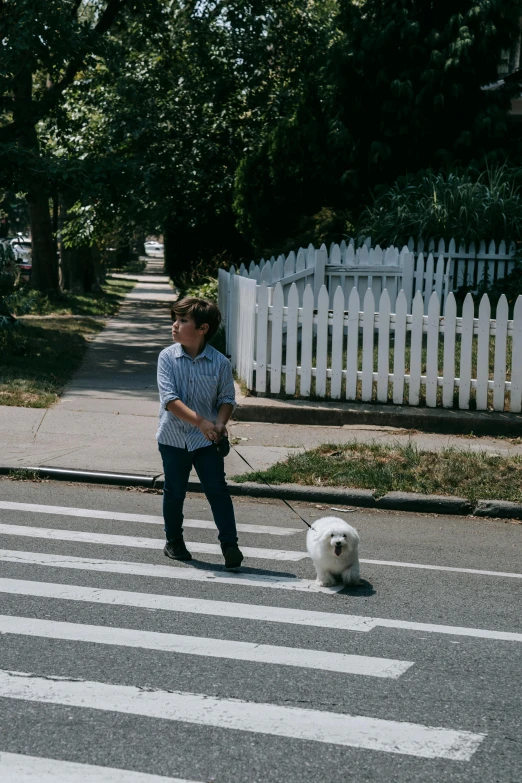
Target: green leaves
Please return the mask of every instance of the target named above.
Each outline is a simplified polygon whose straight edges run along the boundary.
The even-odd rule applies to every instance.
[[[401,246],[407,243],[410,236],[416,238],[454,238],[457,243],[479,242],[483,240],[509,241],[522,239],[522,180],[520,169],[512,169],[505,165],[490,168],[481,172],[473,168],[464,169],[455,167],[439,171],[430,170],[398,179],[396,183],[379,195],[372,206],[366,208],[361,217],[358,227],[360,235],[372,236],[373,241],[383,245],[392,244]]]

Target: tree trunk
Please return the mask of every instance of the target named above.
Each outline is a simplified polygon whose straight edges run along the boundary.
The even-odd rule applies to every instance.
[[[32,263],[31,286],[41,291],[59,291],[59,265],[53,236],[51,216],[49,208],[49,196],[41,186],[34,184],[27,196],[30,215],[32,247]]]
[[[173,281],[174,278],[176,257],[175,252],[175,234],[174,229],[170,220],[167,220],[166,224],[165,224],[163,233],[164,237],[164,266],[166,272]]]
[[[59,291],[59,269],[53,234],[49,203],[49,193],[45,179],[40,173],[41,166],[35,167],[33,163],[33,170],[24,173],[28,187],[27,201],[29,208],[32,243],[32,263],[31,286],[40,290]],[[37,161],[39,156],[39,146],[33,110],[32,87],[32,74],[28,65],[21,68],[14,79],[13,100],[13,118],[17,127],[17,140],[22,148]]]
[[[133,238],[132,249],[133,256],[137,259],[145,255],[145,247],[146,235],[139,233],[141,234],[135,234]]]
[[[82,293],[100,289],[99,283],[103,276],[102,264],[97,249],[88,245],[73,247],[66,247],[60,240],[61,272],[62,287],[67,290]],[[76,199],[70,192],[67,196],[60,196],[59,229],[62,229],[67,219],[67,210],[75,203]]]

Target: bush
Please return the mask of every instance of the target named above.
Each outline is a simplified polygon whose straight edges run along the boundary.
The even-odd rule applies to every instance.
[[[18,285],[20,280],[20,271],[18,266],[15,261],[15,257],[12,249],[9,243],[0,241],[0,329],[10,328],[17,322],[11,311],[10,295],[14,292]]]
[[[512,319],[514,306],[518,297],[522,295],[522,260],[518,251],[517,255],[515,268],[508,275],[493,282],[487,280],[483,280],[478,287],[476,300],[477,306],[483,294],[487,294],[490,300],[492,308],[492,317],[496,317],[496,307],[501,296],[504,294],[508,300],[510,317]]]
[[[357,228],[359,236],[371,236],[374,244],[403,246],[412,237],[417,241],[421,236],[424,240],[444,238],[467,243],[493,239],[498,242],[504,240],[508,243],[522,238],[522,173],[520,169],[504,165],[481,171],[471,167],[464,169],[456,168],[437,172],[430,170],[413,175],[399,178],[394,185],[376,197],[372,206],[365,209],[360,218]]]
[[[16,262],[14,253],[10,245],[7,241],[0,241],[0,295],[7,295],[13,292],[18,286],[20,279],[20,270]]]

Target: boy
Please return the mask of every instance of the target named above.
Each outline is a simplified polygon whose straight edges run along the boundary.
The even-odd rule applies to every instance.
[[[191,467],[195,468],[212,511],[225,561],[226,568],[238,568],[244,558],[237,544],[237,534],[233,506],[225,478],[223,457],[219,453],[216,445],[222,437],[227,435],[226,425],[236,405],[231,365],[228,359],[208,344],[219,328],[222,316],[216,305],[199,298],[184,298],[171,306],[173,344],[159,354],[157,375],[161,406],[157,438],[164,469],[163,514],[167,541],[163,551],[165,555],[176,560],[189,561],[192,557],[183,540],[183,507]]]

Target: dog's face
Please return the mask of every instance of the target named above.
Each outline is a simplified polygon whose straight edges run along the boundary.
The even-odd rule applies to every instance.
[[[334,532],[327,534],[323,540],[325,544],[333,549],[333,554],[338,557],[349,549],[349,543],[346,534],[339,532]]]

